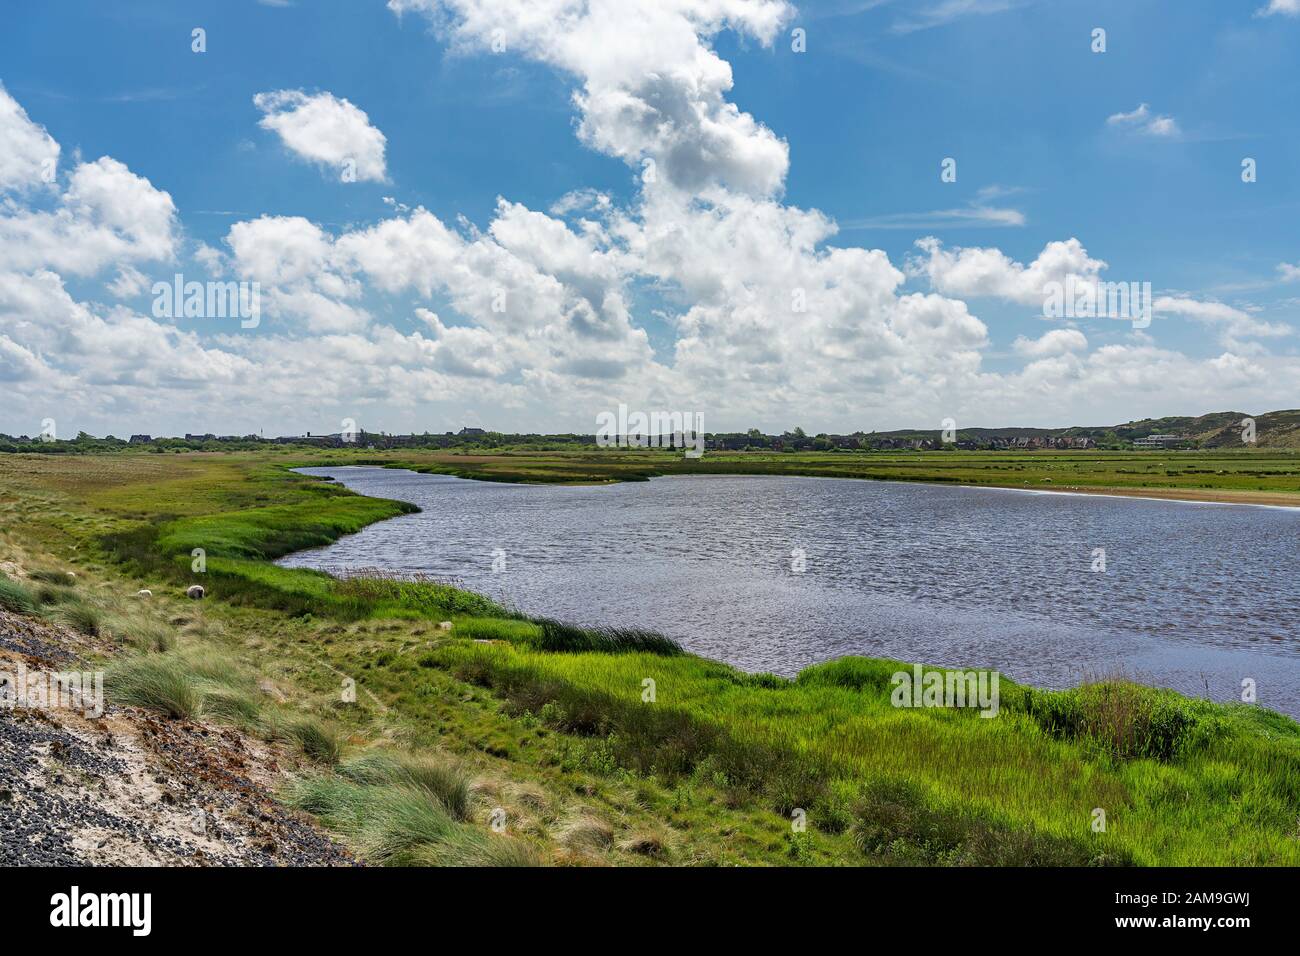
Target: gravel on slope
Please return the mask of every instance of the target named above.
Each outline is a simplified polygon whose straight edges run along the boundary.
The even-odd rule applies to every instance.
[[[275,866],[355,865],[355,860],[307,817],[276,803],[272,790],[285,782],[292,756],[236,730],[192,721],[167,719],[143,710],[108,705],[102,717],[89,717],[82,709],[0,706],[0,865],[172,865]],[[83,659],[88,651],[105,649],[69,629],[0,610],[0,673],[14,675],[20,663],[31,673],[93,669]]]

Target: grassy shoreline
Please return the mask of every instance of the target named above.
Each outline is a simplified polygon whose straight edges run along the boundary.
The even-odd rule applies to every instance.
[[[1300,509],[1300,494],[1248,490],[1180,489],[1092,486],[1032,486],[1025,484],[987,482],[976,484],[941,482],[953,487],[979,488],[1036,493],[1089,495],[1130,498],[1137,500],[1249,505]],[[546,483],[581,485],[594,485],[687,476],[685,472],[647,473],[643,477],[614,479],[602,481],[569,480],[550,482],[541,482],[482,476],[466,469],[441,469],[425,465],[416,466],[406,462],[392,462],[377,466],[426,474],[443,474],[468,480],[485,480],[519,484]],[[742,472],[717,471],[704,474],[717,477],[801,477],[831,480],[887,481],[904,484],[935,484],[939,481],[914,478],[863,477],[855,475],[827,475],[809,474],[798,469],[767,475],[747,475]]]
[[[1042,691],[1005,681],[999,717],[986,721],[969,709],[891,707],[888,680],[900,663],[849,657],[808,669],[793,680],[743,673],[635,634],[593,631],[531,620],[480,597],[432,582],[348,581],[268,563],[276,556],[329,540],[410,509],[287,472],[304,456],[170,456],[164,467],[125,457],[0,470],[0,503],[9,518],[5,551],[73,563],[105,590],[147,585],[172,596],[193,579],[210,589],[202,614],[223,636],[134,651],[128,659],[152,666],[214,646],[300,700],[303,711],[338,727],[338,748],[304,730],[302,746],[322,757],[322,769],[288,794],[376,862],[605,862],[877,864],[1294,864],[1300,861],[1300,724],[1256,707],[1207,703],[1115,680],[1066,691]],[[411,769],[447,759],[474,768],[475,799],[413,790]],[[399,746],[383,774],[355,763]],[[494,840],[488,820],[502,809],[512,844]],[[337,700],[340,674],[359,689],[355,705]],[[261,713],[264,702],[229,703],[228,713]],[[191,572],[193,548],[204,548],[208,569]],[[1093,830],[1096,810],[1105,812],[1106,831]],[[178,665],[173,676],[183,684],[195,676]],[[410,817],[436,805],[436,820]]]
[[[323,452],[309,463],[315,465],[368,464],[480,480],[520,483],[601,484],[679,475],[797,476],[947,484],[952,485],[1226,503],[1300,507],[1300,453],[1284,450],[1173,452],[1072,452],[756,453],[712,452],[694,461],[666,451],[633,451],[613,449],[598,453],[548,453],[503,451],[493,454],[386,452]]]

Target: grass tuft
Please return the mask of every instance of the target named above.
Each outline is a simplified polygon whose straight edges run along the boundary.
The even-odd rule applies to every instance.
[[[238,689],[225,687],[208,688],[203,694],[201,708],[202,714],[247,729],[258,727],[262,719],[261,705],[256,698]]]
[[[178,658],[168,655],[130,657],[110,665],[105,674],[105,688],[110,698],[121,704],[139,707],[157,712],[173,718],[191,719],[197,716],[202,698],[192,671]]]
[[[294,805],[318,816],[326,826],[343,834],[362,858],[378,865],[505,866],[536,865],[536,856],[528,846],[516,840],[490,833],[462,821],[434,790],[453,794],[468,793],[468,780],[463,777],[450,785],[446,765],[431,773],[432,764],[420,758],[377,751],[344,763],[336,774],[319,774],[297,781],[287,797]]]
[[[63,601],[57,608],[52,615],[55,620],[68,626],[87,636],[95,637],[99,635],[104,622],[104,614],[102,610],[84,599],[74,597]]]
[[[314,717],[303,716],[294,718],[285,723],[281,729],[281,736],[298,744],[309,759],[328,765],[335,765],[340,761],[342,750],[342,737],[337,728]]]
[[[535,646],[541,650],[559,652],[646,653],[664,656],[675,656],[683,653],[681,646],[673,640],[655,632],[646,630],[610,627],[588,628],[551,619],[539,619],[536,623],[541,627],[541,634],[535,641]]]
[[[654,858],[660,858],[666,855],[668,851],[668,843],[664,836],[661,832],[653,830],[637,830],[618,840],[617,848],[621,851]]]
[[[32,591],[20,582],[0,575],[0,607],[13,613],[29,615],[35,613],[37,604],[36,598]]]
[[[340,775],[361,784],[399,783],[421,789],[433,796],[453,818],[463,821],[468,819],[470,811],[470,780],[459,768],[431,754],[395,754],[383,751],[374,751],[349,761],[339,768]]]
[[[1029,691],[1026,696],[1025,708],[1046,731],[1056,737],[1074,740],[1118,759],[1149,758],[1166,762],[1205,746],[1221,734],[1224,721],[1221,713],[1211,704],[1123,680],[1107,680],[1060,692]]]
[[[177,644],[174,630],[167,625],[148,619],[129,618],[120,616],[109,616],[105,622],[105,630],[125,643],[134,650],[145,653],[155,652],[160,653],[173,650]]]
[[[594,851],[605,851],[612,845],[614,840],[614,831],[609,823],[587,812],[579,812],[572,815],[557,828],[555,836],[562,845],[571,849]]]
[[[75,578],[69,576],[68,572],[54,569],[39,569],[29,572],[28,577],[32,580],[47,584],[71,587],[75,584]]]
[[[1078,838],[1066,838],[1029,829],[1018,829],[972,810],[938,806],[919,785],[900,779],[879,779],[868,782],[854,811],[856,819],[851,828],[852,837],[865,854],[908,865],[1039,866],[1093,866],[1132,862],[1105,850],[1100,843]]]

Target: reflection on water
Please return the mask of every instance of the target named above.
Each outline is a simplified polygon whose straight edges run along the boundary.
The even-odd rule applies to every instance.
[[[450,577],[527,612],[580,622],[645,626],[667,633],[695,652],[747,669],[792,674],[807,665],[848,653],[963,666],[997,667],[1014,680],[1063,687],[1087,675],[1122,671],[1145,681],[1219,699],[1239,699],[1242,678],[1255,679],[1261,705],[1300,714],[1300,511],[914,484],[785,477],[682,477],[599,487],[524,486],[472,481],[371,467],[304,468],[308,474],[330,474],[359,493],[414,502],[423,512],[382,522],[323,549],[290,556],[282,564],[318,567],[374,566]],[[505,551],[505,571],[493,572],[493,550]],[[1106,572],[1093,572],[1097,549],[1105,549]],[[797,548],[806,556],[806,571],[795,574]]]

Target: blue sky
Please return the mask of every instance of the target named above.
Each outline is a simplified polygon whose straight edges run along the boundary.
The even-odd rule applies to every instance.
[[[1286,0],[1197,0],[1158,2],[1091,0],[823,0],[785,9],[775,0],[749,22],[718,24],[687,10],[701,49],[731,70],[731,88],[684,108],[691,117],[732,104],[760,130],[736,124],[736,155],[783,140],[789,157],[752,160],[776,188],[731,182],[727,163],[664,186],[655,212],[639,164],[664,146],[656,129],[639,144],[620,119],[596,116],[573,101],[575,89],[667,103],[694,96],[695,52],[663,65],[665,91],[611,73],[598,47],[624,43],[631,58],[644,48],[644,24],[572,47],[552,26],[521,24],[511,0],[96,3],[59,0],[22,8],[0,40],[0,85],[60,149],[57,184],[10,184],[7,212],[71,211],[67,190],[76,165],[109,156],[171,198],[173,243],[159,255],[136,248],[64,269],[33,256],[9,263],[17,284],[43,271],[59,277],[61,308],[89,310],[108,362],[58,349],[0,296],[0,331],[13,346],[0,431],[32,433],[43,412],[89,430],[328,430],[350,412],[373,428],[439,430],[474,421],[498,427],[575,428],[616,403],[702,408],[711,427],[843,429],[921,425],[948,412],[970,424],[1063,424],[1235,408],[1256,412],[1294,404],[1300,284],[1285,265],[1300,263],[1299,9]],[[588,190],[605,195],[599,276],[514,244],[507,252],[554,286],[566,319],[553,327],[533,314],[506,332],[475,311],[473,290],[437,274],[439,269],[512,268],[502,247],[473,250],[499,217],[498,197],[583,235],[582,213],[555,212],[557,200]],[[1066,324],[1076,338],[1053,337],[1031,296],[1006,292],[1014,278],[927,257],[914,243],[929,235],[946,249],[1000,250],[1009,263],[1032,264],[1048,244],[1076,240],[1105,280],[1150,282],[1167,305],[1145,331],[1105,318]],[[789,269],[816,271],[827,295],[861,281],[862,296],[813,309],[821,325],[801,331],[771,303],[788,297],[726,260],[746,232],[710,233],[688,214],[703,201],[722,219],[752,199],[774,216],[816,209],[839,226]],[[258,329],[242,331],[204,319],[174,320],[158,333],[187,374],[140,374],[120,337],[146,334],[123,310],[149,317],[152,281],[179,271],[195,278],[259,278],[270,313]],[[280,90],[349,103],[383,136],[382,181],[347,182],[266,127],[253,97]],[[243,255],[231,245],[232,226],[273,221],[356,241],[290,290],[266,281],[278,251]],[[368,229],[423,208],[468,246],[396,277],[356,263]],[[698,276],[691,261],[644,262],[637,246],[654,225],[719,259]],[[825,260],[832,250],[881,250],[907,277],[895,287],[855,259],[842,275]],[[894,311],[910,293],[944,313],[920,329]],[[273,358],[321,348],[320,377]],[[682,52],[676,19],[655,12],[668,51]],[[131,294],[105,292],[127,267],[142,278]],[[311,311],[341,303],[365,317],[334,321]],[[567,16],[588,12],[578,0],[546,0]],[[504,51],[490,49],[496,21],[511,31]],[[192,28],[206,30],[207,52],[191,51]],[[1257,161],[1257,182],[1241,182],[1244,157]],[[956,159],[957,182],[940,181],[945,157]],[[1106,52],[1090,50],[1095,27],[1106,29]],[[806,53],[790,49],[793,29],[806,30]],[[605,329],[583,341],[589,311]],[[925,350],[953,355],[946,365],[918,358]],[[696,147],[681,116],[671,134]],[[642,13],[640,0],[626,0],[629,25]],[[205,406],[201,420],[177,404]]]

